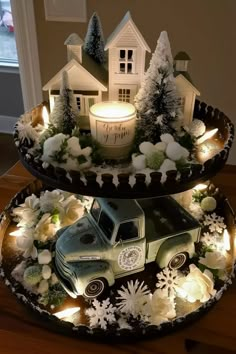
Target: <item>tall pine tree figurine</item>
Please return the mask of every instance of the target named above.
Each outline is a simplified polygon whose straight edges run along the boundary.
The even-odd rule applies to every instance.
[[[166,31],[162,31],[157,42],[157,46],[152,56],[149,67],[145,75],[145,78],[138,93],[135,98],[135,103],[139,118],[137,130],[137,135],[141,141],[149,141],[154,143],[160,140],[160,135],[164,133],[173,133],[174,130],[172,124],[176,119],[179,113],[179,99],[177,95],[173,73],[173,60],[168,36]]]
[[[62,76],[62,80],[61,84],[60,95],[56,98],[54,107],[52,112],[50,115],[50,122],[61,132],[65,134],[71,134],[72,130],[75,128],[77,120],[79,116],[79,113],[74,95],[72,90],[70,89],[68,79],[68,75],[66,71],[63,71]]]
[[[104,47],[105,43],[104,40],[102,27],[100,19],[96,12],[95,12],[90,19],[88,26],[87,33],[84,41],[84,45],[83,47],[85,52],[91,56],[95,61],[101,64],[104,64],[106,60],[105,52],[104,51]]]

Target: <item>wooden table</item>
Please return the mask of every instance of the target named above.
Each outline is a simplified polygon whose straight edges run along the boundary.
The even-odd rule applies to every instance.
[[[125,353],[143,353],[156,354],[175,353],[182,354],[187,353],[185,345],[187,340],[191,340],[216,346],[231,350],[236,350],[236,281],[222,297],[222,298],[209,313],[205,315],[199,320],[185,329],[160,339],[156,339],[137,342],[132,344],[122,344],[122,337],[118,343],[111,344],[99,343],[91,341],[63,336],[45,329],[40,319],[32,315],[24,305],[18,302],[16,298],[5,285],[1,280],[0,283],[0,354],[24,354],[28,353],[33,354],[49,354],[53,353],[57,354],[64,353],[68,354],[95,353]],[[13,168],[8,171],[4,176],[0,177],[0,209],[2,210],[14,194],[34,179],[22,166],[19,162]],[[214,179],[214,183],[220,187],[230,199],[232,206],[236,209],[236,188],[235,184],[236,172],[236,167],[226,166],[222,172]]]

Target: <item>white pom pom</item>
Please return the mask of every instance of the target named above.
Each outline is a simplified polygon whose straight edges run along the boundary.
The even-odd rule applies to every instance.
[[[144,155],[137,155],[139,156],[133,155],[132,157],[132,161],[133,167],[137,170],[141,170],[146,168],[146,156]]]
[[[168,143],[173,142],[174,142],[174,139],[172,135],[167,133],[166,134],[162,134],[160,137],[161,141],[168,144]]]
[[[51,162],[52,160],[52,156],[56,153],[54,152],[60,151],[61,147],[62,142],[63,143],[67,136],[61,133],[58,134],[53,136],[45,140],[43,147],[43,154],[41,159],[46,162]]]
[[[52,259],[52,255],[50,251],[45,249],[46,250],[41,251],[38,255],[38,263],[41,264],[48,264],[50,263]]]
[[[172,170],[176,170],[176,165],[174,161],[167,159],[166,158],[160,168],[160,171],[165,173],[166,172]]]
[[[166,152],[167,157],[172,160],[175,161],[179,160],[182,156],[183,152],[183,148],[179,143],[175,142],[172,142],[167,145]]]
[[[206,126],[205,125],[202,121],[198,119],[194,119],[191,123],[189,127],[189,132],[192,136],[197,137],[198,137],[204,134],[206,130]]]
[[[53,285],[54,285],[58,283],[59,282],[57,277],[55,273],[54,272],[51,276],[50,282],[52,286]]]
[[[52,273],[51,268],[49,265],[43,265],[42,270],[42,275],[43,279],[47,279],[46,280],[50,278],[51,276],[51,271]]]
[[[202,199],[200,206],[201,205],[202,210],[210,212],[211,211],[215,210],[216,206],[217,206],[217,202],[216,202],[215,198],[209,196]]]
[[[159,142],[155,144],[155,148],[156,150],[165,152],[167,145],[165,142]]]
[[[48,281],[44,279],[42,281],[41,279],[41,283],[40,281],[37,291],[38,289],[38,293],[42,294],[48,291],[49,285],[48,286]]]
[[[150,153],[154,152],[155,148],[153,144],[149,142],[143,142],[139,145],[139,149],[142,154],[147,155],[152,154]]]
[[[189,152],[186,148],[182,147],[182,157],[184,158],[188,158],[189,154]]]

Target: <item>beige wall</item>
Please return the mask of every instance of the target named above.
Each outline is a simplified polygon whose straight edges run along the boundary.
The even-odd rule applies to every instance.
[[[236,75],[236,0],[230,0],[118,0],[87,0],[87,7],[88,19],[95,10],[101,18],[105,38],[107,38],[122,18],[126,11],[130,10],[134,21],[138,27],[152,50],[155,50],[156,41],[161,30],[168,30],[173,55],[182,50],[186,51],[192,59],[189,71],[196,86],[201,93],[201,99],[214,107],[217,107],[228,115],[231,119],[236,121],[236,101],[235,97]],[[45,22],[43,0],[34,0],[35,8],[40,62],[43,85],[66,63],[66,49],[63,44],[69,33],[76,32],[84,39],[88,23]],[[236,164],[236,143],[228,162]]]

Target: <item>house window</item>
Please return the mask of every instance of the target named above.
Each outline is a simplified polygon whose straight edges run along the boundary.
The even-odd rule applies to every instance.
[[[81,98],[80,97],[76,97],[76,100],[77,106],[80,112],[81,108]]]
[[[14,31],[14,26],[12,17],[10,0],[0,0],[0,65],[9,66],[18,66],[18,60],[16,46]]]
[[[134,50],[130,49],[120,49],[119,52],[119,72],[121,73],[125,73],[132,74],[134,71]]]
[[[130,102],[130,89],[119,89],[118,92],[118,100],[124,102]]]

